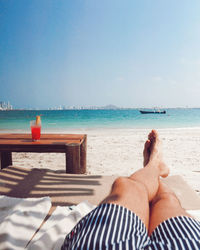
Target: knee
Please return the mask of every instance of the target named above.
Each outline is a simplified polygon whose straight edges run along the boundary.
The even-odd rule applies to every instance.
[[[128,178],[126,177],[119,177],[113,182],[112,186],[112,190],[119,189],[117,188],[122,189],[127,185]]]
[[[164,192],[160,194],[156,197],[155,202],[164,201],[167,205],[171,206],[172,205],[179,204],[180,206],[180,202],[176,196],[173,192]]]
[[[127,192],[132,190],[133,188],[136,192],[137,189],[139,193],[142,192],[146,192],[146,190],[145,186],[141,183],[137,181],[133,181],[135,180],[128,178],[130,177],[118,177],[114,182],[112,186],[112,191],[115,191],[120,190],[120,192],[124,192],[123,191]]]
[[[140,199],[146,199],[147,197],[146,189],[143,184],[132,179],[128,177],[118,177],[113,183],[110,193],[101,203],[113,203],[120,204],[126,207],[130,207],[131,202],[137,198],[140,197]]]

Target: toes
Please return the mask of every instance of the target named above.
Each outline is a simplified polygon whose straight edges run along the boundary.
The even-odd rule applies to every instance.
[[[156,130],[152,130],[153,137],[157,140],[159,136],[158,137],[158,132]]]
[[[159,147],[159,142],[160,142],[157,131],[156,130],[152,130],[149,134],[149,136],[148,137],[150,142],[149,151],[150,158],[153,157],[154,157],[154,155],[158,153]]]
[[[153,130],[149,133],[148,138],[150,140],[151,144],[151,148],[152,150],[155,146],[155,143],[156,145],[159,141],[159,137],[158,134],[156,130]]]
[[[152,131],[151,131],[148,136],[148,139],[151,140],[153,135]]]
[[[149,140],[158,139],[158,132],[155,130],[153,130],[149,133],[148,138]]]
[[[155,140],[158,136],[157,131],[155,130],[153,130],[149,133],[148,138],[151,142],[152,141]]]
[[[144,150],[147,150],[150,146],[151,143],[150,140],[148,140],[146,142],[145,141]]]

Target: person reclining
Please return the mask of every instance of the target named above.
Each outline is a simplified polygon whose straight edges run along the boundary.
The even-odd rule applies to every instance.
[[[200,222],[194,219],[184,210],[175,194],[171,191],[167,185],[163,183],[160,177],[166,178],[169,174],[169,169],[164,162],[162,156],[161,142],[156,131],[152,130],[149,134],[144,146],[143,157],[144,157],[143,164],[145,166],[128,177],[120,177],[115,180],[112,186],[110,194],[93,210],[83,218],[79,222],[74,228],[66,237],[61,250],[68,249],[180,249],[200,249]]]

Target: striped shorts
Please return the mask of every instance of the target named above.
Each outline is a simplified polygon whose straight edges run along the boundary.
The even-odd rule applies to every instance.
[[[200,223],[194,219],[184,216],[173,217],[159,224],[150,236],[148,236],[147,230],[144,224],[138,216],[126,208],[115,204],[101,204],[82,219],[79,222],[74,228],[66,237],[61,249],[86,249],[90,250],[95,249],[149,249],[175,249],[179,250],[184,249],[200,249]]]

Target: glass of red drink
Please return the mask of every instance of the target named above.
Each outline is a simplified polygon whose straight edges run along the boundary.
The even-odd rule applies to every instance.
[[[35,141],[39,140],[41,135],[41,124],[39,125],[37,125],[35,121],[31,121],[30,124],[31,128],[32,140]]]

